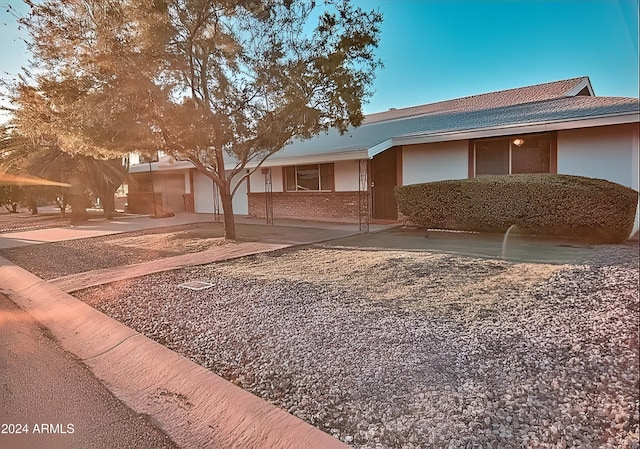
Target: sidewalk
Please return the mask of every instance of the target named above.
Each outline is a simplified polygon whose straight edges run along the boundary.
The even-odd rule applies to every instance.
[[[47,228],[27,231],[0,233],[0,249],[5,249],[35,244],[86,238],[151,229],[184,225],[196,223],[216,223],[216,217],[212,214],[204,214],[184,213],[171,217],[154,219],[147,216],[133,216],[114,220],[94,219],[80,225],[72,226]],[[276,219],[273,226],[267,225],[265,220],[247,216],[236,216],[236,225],[248,224],[263,225],[267,235],[270,229],[286,226],[304,229],[321,229],[327,231],[339,231],[352,234],[360,232],[358,223],[338,223],[283,219]],[[371,224],[369,232],[376,232],[397,225],[377,225]]]
[[[4,249],[35,244],[76,239],[87,238],[142,230],[168,226],[176,226],[200,222],[213,221],[213,217],[206,214],[180,214],[173,217],[156,219],[145,216],[132,216],[109,220],[101,218],[97,219],[92,219],[80,225],[74,226],[56,227],[14,232],[0,233],[0,249]]]
[[[210,249],[205,251],[160,259],[148,262],[130,265],[122,267],[100,269],[53,279],[48,282],[65,292],[70,293],[90,287],[106,284],[112,282],[135,278],[154,273],[241,257],[243,256],[282,249],[292,245],[285,244],[254,242],[247,242]]]

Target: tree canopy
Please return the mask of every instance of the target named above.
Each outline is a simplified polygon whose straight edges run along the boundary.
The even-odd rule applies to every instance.
[[[129,152],[153,152],[160,149],[180,160],[188,160],[219,186],[225,219],[225,235],[236,238],[231,198],[248,163],[259,166],[266,158],[284,147],[291,139],[305,139],[333,127],[343,132],[362,123],[362,108],[377,69],[381,66],[374,53],[379,41],[381,14],[375,11],[366,12],[345,0],[155,0],[144,2],[133,0],[49,0],[37,5],[27,0],[32,12],[21,20],[30,32],[35,69],[16,84],[19,125],[30,132],[57,136],[60,149],[71,154],[82,153],[105,158]]]
[[[12,192],[4,199],[13,201],[26,200],[34,212],[38,210],[35,206],[38,199],[56,200],[61,207],[62,216],[68,200],[75,207],[73,219],[78,220],[83,219],[85,215],[85,189],[89,190],[97,197],[102,199],[105,217],[112,218],[115,207],[113,194],[128,176],[126,161],[121,157],[104,159],[81,153],[71,154],[61,150],[57,137],[43,134],[26,136],[17,129],[7,126],[0,128],[0,185],[7,184],[15,186],[4,190]]]

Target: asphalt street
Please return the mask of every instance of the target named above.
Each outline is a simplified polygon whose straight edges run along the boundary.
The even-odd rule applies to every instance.
[[[7,298],[0,294],[0,449],[30,449],[117,448],[176,448],[177,446],[145,416],[137,414],[113,396],[82,362],[60,348],[28,313],[19,308]]]

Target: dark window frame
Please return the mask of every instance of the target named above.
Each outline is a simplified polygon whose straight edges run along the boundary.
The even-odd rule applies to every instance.
[[[530,141],[537,138],[544,137],[548,138],[548,153],[546,159],[542,162],[546,167],[546,171],[535,171],[535,173],[555,173],[557,169],[557,157],[556,142],[557,134],[553,132],[538,133],[495,137],[470,140],[470,163],[472,167],[470,165],[470,173],[473,177],[486,176],[492,175],[488,173],[478,173],[478,148],[479,144],[488,143],[504,143],[508,141],[508,147],[507,162],[508,172],[499,174],[530,173],[534,172],[522,171],[514,171],[514,151],[518,151],[521,149],[514,143],[517,139],[521,139],[525,142]]]
[[[302,164],[283,167],[283,186],[285,192],[331,192],[335,191],[335,171],[333,163],[320,163],[318,164]],[[298,181],[303,175],[300,173],[304,170],[311,170],[311,167],[317,167],[318,189],[307,188]],[[296,188],[291,188],[292,185]]]

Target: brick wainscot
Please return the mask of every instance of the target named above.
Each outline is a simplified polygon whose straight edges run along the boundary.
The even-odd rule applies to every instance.
[[[358,222],[358,192],[272,192],[273,218],[286,218],[331,221]],[[266,217],[266,200],[265,193],[248,193],[249,214],[261,218]]]

